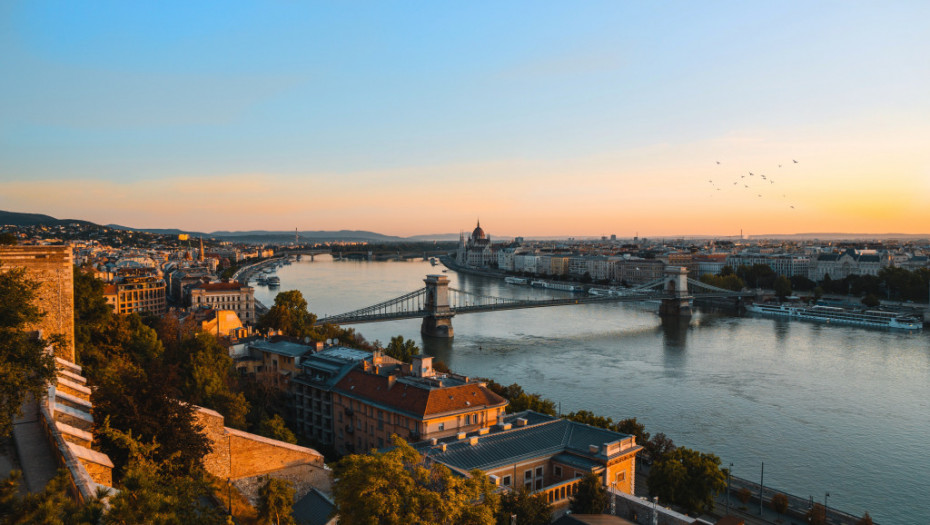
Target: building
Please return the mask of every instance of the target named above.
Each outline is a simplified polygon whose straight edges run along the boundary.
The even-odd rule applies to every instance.
[[[244,324],[252,324],[256,323],[254,288],[235,282],[202,283],[190,288],[191,308],[210,308],[234,311]]]
[[[334,445],[333,389],[342,378],[363,361],[374,359],[374,354],[367,351],[343,347],[331,347],[307,356],[301,362],[301,372],[291,380],[291,390],[295,399],[295,416],[299,433],[325,445]]]
[[[248,343],[248,360],[237,360],[237,368],[243,369],[244,372],[256,375],[261,382],[281,388],[287,388],[292,378],[301,373],[301,361],[304,356],[314,352],[315,346],[284,340],[271,341],[263,339],[259,339]],[[247,362],[249,366],[243,367],[239,366],[241,362]]]
[[[142,276],[140,277],[127,277],[115,284],[109,284],[104,286],[104,297],[108,304],[112,306],[115,313],[123,314],[149,312],[158,315],[164,315],[167,310],[166,284],[164,280],[153,276]]]
[[[810,272],[811,262],[810,257],[802,255],[786,254],[774,254],[750,252],[739,253],[727,256],[727,265],[731,267],[735,270],[740,266],[744,266],[751,267],[758,264],[771,267],[775,274],[789,278],[795,276],[809,277]]]
[[[832,280],[842,279],[851,275],[870,275],[877,276],[880,270],[892,265],[892,256],[886,252],[879,252],[872,250],[857,250],[850,248],[843,252],[822,254],[818,255],[812,262],[809,273],[809,278],[815,281],[822,281],[828,274]]]
[[[476,268],[483,268],[488,267],[497,262],[491,246],[491,239],[480,226],[480,220],[470,236],[466,241],[464,233],[460,235],[460,240],[456,255],[456,262],[460,265]]]
[[[453,439],[421,441],[413,446],[431,461],[437,461],[463,476],[475,469],[482,470],[504,489],[524,488],[532,493],[543,493],[550,504],[557,507],[567,505],[582,478],[589,473],[597,474],[606,488],[612,488],[633,495],[635,488],[635,456],[643,448],[635,443],[636,437],[530,411],[503,416],[497,425],[482,428],[475,432],[457,434]]]
[[[417,356],[410,365],[385,356],[378,352],[371,353],[347,348],[332,348],[306,357],[302,362],[303,373],[293,380],[292,391],[295,397],[297,422],[302,433],[326,444],[332,444],[339,453],[356,453],[387,446],[393,433],[411,442],[437,437],[443,438],[492,426],[502,417],[507,401],[489,390],[485,384],[460,375],[437,373],[432,367],[432,356]]]
[[[55,335],[62,337],[64,343],[55,347],[56,355],[72,363],[75,362],[74,335],[73,259],[71,246],[0,246],[0,273],[15,268],[24,268],[26,277],[39,283],[36,305],[44,315],[41,320],[29,328],[41,332],[45,338]]]

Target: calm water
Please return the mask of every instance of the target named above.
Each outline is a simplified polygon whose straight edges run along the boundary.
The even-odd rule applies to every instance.
[[[453,319],[455,339],[449,344],[421,340],[418,320],[355,325],[367,339],[385,342],[397,334],[416,340],[425,351],[442,359],[459,373],[488,377],[505,384],[516,382],[561,404],[562,411],[585,409],[617,419],[637,417],[651,433],[664,432],[678,444],[717,454],[740,477],[758,480],[761,462],[765,462],[765,484],[804,497],[811,495],[820,502],[829,491],[829,505],[858,515],[867,510],[879,523],[923,523],[930,511],[930,334],[897,333],[699,312],[687,323],[662,324],[654,305],[599,304],[463,315]],[[300,289],[317,315],[342,313],[422,288],[424,276],[442,270],[425,262],[344,262],[318,258],[278,269],[283,290]],[[559,294],[448,271],[453,287],[481,294],[509,297],[541,297]],[[274,292],[256,285],[256,298],[271,306]]]

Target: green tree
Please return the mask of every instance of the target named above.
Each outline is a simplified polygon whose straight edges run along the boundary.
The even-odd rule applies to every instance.
[[[9,435],[12,430],[12,422],[24,401],[30,396],[36,400],[42,397],[49,382],[53,380],[55,375],[54,356],[45,350],[49,342],[33,336],[27,331],[27,326],[40,320],[42,315],[34,302],[40,284],[27,278],[23,269],[12,269],[8,271],[0,271],[0,436]]]
[[[808,523],[812,525],[826,525],[826,510],[822,504],[818,503],[814,503],[813,507],[808,510],[805,516]]]
[[[652,439],[644,443],[643,445],[652,460],[657,461],[665,457],[669,453],[673,451],[677,448],[672,439],[667,436],[663,433],[657,433]]]
[[[274,478],[269,478],[265,485],[259,490],[259,504],[258,509],[259,521],[260,525],[297,525],[292,513],[295,492],[288,482]]]
[[[813,289],[813,298],[815,302],[819,301],[824,295],[824,288],[818,286]]]
[[[274,439],[294,444],[296,445],[297,441],[295,434],[287,427],[283,418],[280,415],[276,414],[271,417],[261,421],[256,431],[257,434]]]
[[[413,357],[419,354],[420,350],[412,339],[408,339],[405,341],[402,334],[391,338],[390,342],[384,349],[384,354],[391,357],[406,363],[412,362]]]
[[[75,266],[73,270],[73,287],[75,326],[75,345],[76,357],[79,363],[84,364],[87,360],[93,367],[96,346],[102,338],[102,334],[109,329],[115,315],[111,306],[107,304],[103,295],[104,283],[90,274]]]
[[[20,483],[21,471],[13,470],[9,477],[0,483],[0,523],[7,525],[48,524],[75,525],[97,525],[103,514],[103,506],[99,498],[83,503],[76,502],[68,491],[71,481],[70,474],[65,469],[60,469],[54,478],[49,481],[41,492],[21,495]]]
[[[782,493],[778,493],[773,495],[770,502],[772,509],[781,514],[785,514],[789,506],[789,503],[786,495]]]
[[[706,284],[717,287],[735,291],[739,291],[743,289],[745,285],[743,279],[732,273],[725,276],[718,276],[707,274],[701,276],[700,281]]]
[[[552,509],[544,493],[531,494],[523,486],[502,494],[500,498],[500,504],[496,521],[497,525],[512,525],[511,517],[515,514],[517,523],[521,525],[546,525],[552,522]]]
[[[7,232],[3,232],[5,233],[0,233],[0,245],[13,245],[17,244],[17,239],[14,234]]]
[[[308,304],[299,290],[292,290],[279,293],[274,300],[274,305],[259,319],[258,326],[263,332],[272,329],[282,331],[285,335],[302,338],[307,337],[313,337],[317,335],[314,329],[317,317],[307,310]]]
[[[616,430],[623,433],[635,436],[637,444],[645,447],[650,438],[650,434],[645,431],[645,425],[638,422],[636,418],[628,418],[620,421],[617,425]]]
[[[720,468],[720,460],[716,455],[701,453],[682,446],[667,454],[652,465],[647,482],[650,496],[658,496],[663,502],[681,505],[689,513],[703,513],[713,508],[715,495],[726,489],[726,476]]]
[[[774,279],[773,284],[773,290],[780,300],[784,300],[787,296],[791,295],[792,291],[791,282],[784,276],[780,275]]]
[[[438,463],[427,466],[418,452],[401,439],[394,435],[394,447],[391,451],[346,456],[335,465],[333,493],[341,524],[350,525],[377,523],[381,525],[476,524],[492,524],[499,505],[499,497],[495,492],[495,487],[484,473],[475,469],[467,477],[453,475],[449,469]]]
[[[876,307],[880,305],[880,301],[878,297],[872,294],[869,294],[861,299],[862,304],[868,307]]]
[[[168,354],[166,361],[169,366],[174,366],[179,375],[182,398],[193,404],[204,406],[217,410],[225,416],[228,425],[235,428],[245,428],[249,405],[242,393],[233,391],[233,384],[236,380],[233,361],[228,352],[215,335],[201,331],[193,337],[184,338],[177,351]]]
[[[199,468],[193,469],[180,476],[173,462],[176,455],[166,457],[156,442],[143,443],[133,437],[131,433],[124,433],[106,426],[101,432],[109,441],[119,443],[121,447],[129,451],[130,459],[118,487],[120,492],[110,499],[110,511],[104,516],[103,525],[128,525],[142,523],[173,525],[193,524],[219,525],[225,522],[223,512],[211,502],[212,489],[203,470]]]
[[[609,503],[609,494],[602,484],[600,476],[593,473],[587,473],[578,485],[576,493],[571,497],[570,504],[570,508],[573,513],[580,514],[598,514],[603,513]]]

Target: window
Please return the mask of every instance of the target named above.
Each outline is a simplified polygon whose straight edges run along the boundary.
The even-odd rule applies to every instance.
[[[561,477],[562,475],[562,467],[558,465],[554,466],[554,475],[558,477]]]
[[[616,482],[621,482],[625,481],[625,471],[621,471],[616,473]]]
[[[532,478],[532,470],[526,470],[524,474],[525,481],[526,480],[531,480]]]
[[[542,466],[538,466],[537,468],[536,466],[535,473],[536,477],[542,477],[543,475],[544,470]]]
[[[511,484],[511,476],[509,475],[502,477],[502,483],[501,481],[502,486],[510,486]]]
[[[527,481],[524,486],[528,493],[532,491],[532,483],[531,481]]]
[[[444,423],[439,423],[437,427],[438,432],[439,431],[443,431],[444,429]]]
[[[543,478],[540,477],[535,480],[535,486],[536,490],[538,490],[542,489],[543,485]]]

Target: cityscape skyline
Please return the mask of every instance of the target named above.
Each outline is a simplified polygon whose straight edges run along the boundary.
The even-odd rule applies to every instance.
[[[406,6],[390,2],[357,6],[232,3],[222,5],[104,3],[97,6],[32,1],[0,6],[0,58],[12,73],[0,90],[0,209],[136,227],[198,230],[366,230],[401,236],[468,231],[479,217],[491,235],[655,237],[685,235],[787,234],[812,232],[923,233],[930,221],[930,124],[930,72],[924,63],[930,47],[922,32],[930,6],[913,1],[876,5],[833,2],[748,5],[740,3],[619,5],[607,2],[572,5],[526,3]]]

